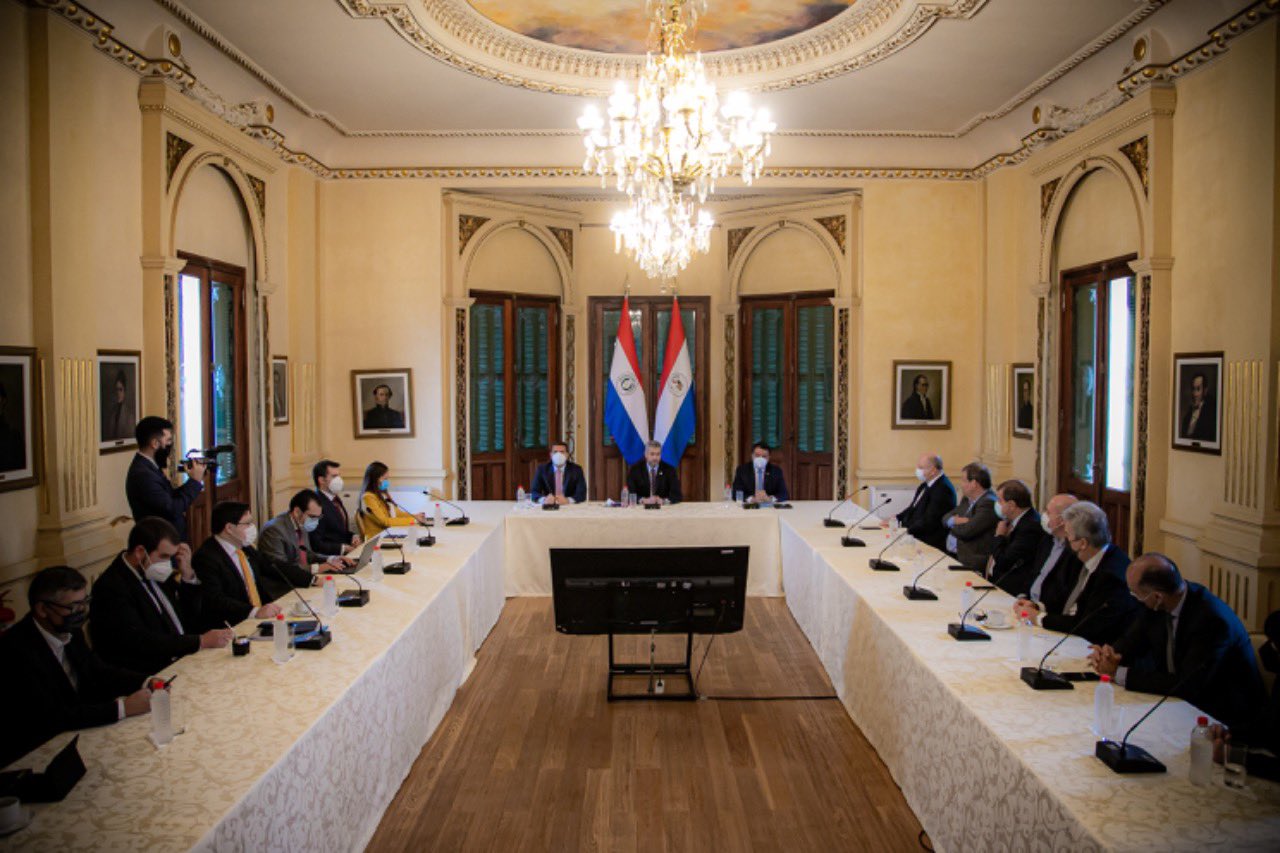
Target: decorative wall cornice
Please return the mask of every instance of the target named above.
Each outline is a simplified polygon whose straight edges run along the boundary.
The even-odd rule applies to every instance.
[[[734,258],[743,242],[753,229],[752,227],[731,228],[727,235],[727,265],[731,266]]]
[[[548,230],[553,235],[564,251],[571,267],[573,263],[573,230],[568,228],[548,226]]]

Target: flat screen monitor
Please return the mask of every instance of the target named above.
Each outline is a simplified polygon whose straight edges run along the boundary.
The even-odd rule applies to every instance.
[[[747,546],[726,547],[634,548],[550,548],[556,631],[567,634],[730,633],[742,630],[749,551]]]

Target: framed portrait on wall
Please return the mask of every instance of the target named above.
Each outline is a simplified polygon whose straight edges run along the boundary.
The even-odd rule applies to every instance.
[[[38,482],[38,458],[39,448],[36,349],[22,347],[0,347],[0,491],[16,490],[34,485]]]
[[[1172,446],[1177,449],[1220,455],[1222,444],[1222,400],[1223,352],[1183,353],[1174,355],[1174,380],[1173,435]]]
[[[272,414],[273,424],[279,426],[289,424],[289,406],[288,365],[287,356],[278,356],[272,356],[271,362],[272,384]]]
[[[389,437],[412,437],[414,433],[412,418],[412,384],[410,367],[379,370],[352,370],[353,401],[356,438]]]
[[[950,381],[951,361],[896,360],[892,363],[895,393],[892,429],[950,429]]]
[[[1011,394],[1012,436],[1030,439],[1034,437],[1035,408],[1035,372],[1033,364],[1012,364],[1011,369]]]
[[[141,369],[140,371],[140,351],[125,350],[98,350],[97,355],[97,371],[99,406],[99,452],[103,454],[130,450],[136,448],[135,429],[139,419]]]

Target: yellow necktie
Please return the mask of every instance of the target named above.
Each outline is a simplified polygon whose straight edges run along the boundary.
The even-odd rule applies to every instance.
[[[236,554],[240,567],[241,574],[245,584],[250,604],[255,608],[260,607],[262,603],[255,583],[253,579],[253,574],[245,556],[241,550],[237,549]]]

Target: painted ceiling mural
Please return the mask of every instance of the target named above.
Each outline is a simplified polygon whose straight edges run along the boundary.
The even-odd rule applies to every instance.
[[[610,53],[643,54],[648,47],[649,23],[642,0],[470,0],[471,6],[498,25],[531,38],[560,46]],[[708,0],[706,12],[700,16],[694,43],[695,49],[706,52],[752,47],[796,35],[826,22],[855,4],[858,0]]]

